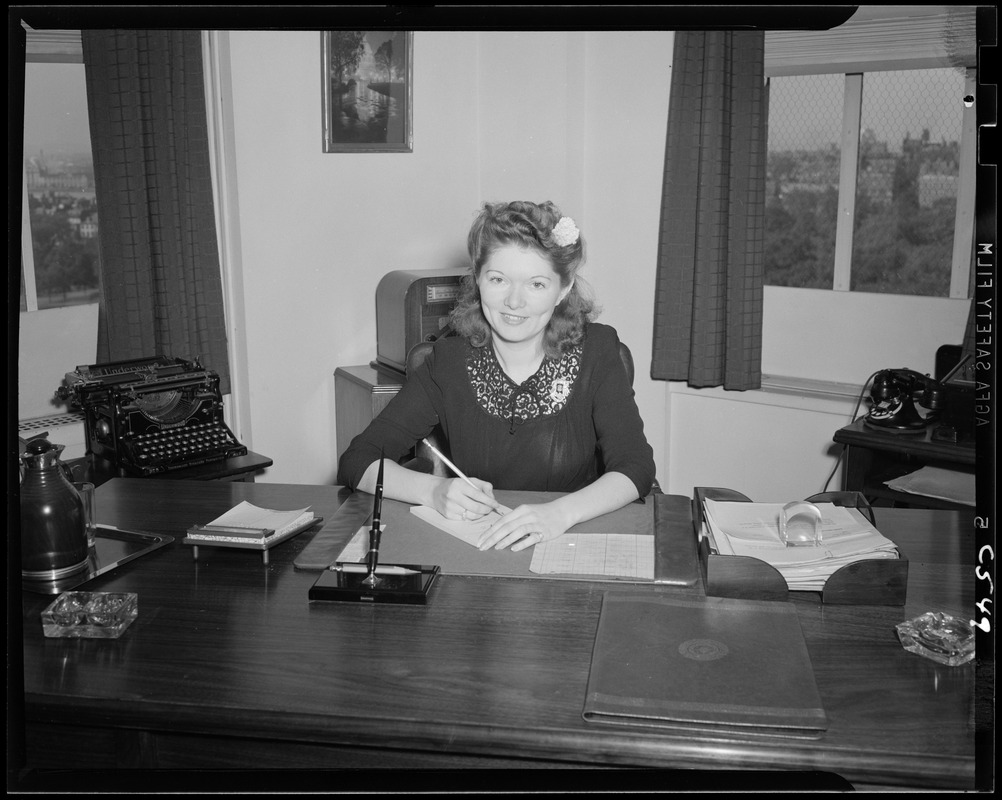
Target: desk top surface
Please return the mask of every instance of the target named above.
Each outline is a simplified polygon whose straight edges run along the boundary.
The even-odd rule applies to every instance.
[[[239,477],[260,471],[272,465],[273,459],[253,452],[249,452],[240,456],[234,456],[172,471],[155,476],[158,480],[215,480]],[[84,457],[68,461],[67,465],[76,480],[93,482],[98,486],[114,478],[132,477],[126,469],[103,458],[91,454]]]
[[[339,487],[115,479],[97,489],[100,522],[175,536],[175,543],[87,584],[88,591],[137,591],[140,616],[119,640],[45,639],[38,616],[52,597],[22,593],[26,719],[263,737],[291,741],[564,760],[592,765],[717,769],[730,768],[824,770],[854,782],[956,788],[974,785],[975,664],[950,669],[902,650],[893,626],[932,609],[966,617],[973,604],[971,517],[951,511],[880,509],[879,528],[906,551],[910,560],[908,603],[903,607],[821,606],[813,594],[794,599],[830,726],[819,741],[675,734],[586,722],[582,714],[596,628],[606,583],[442,575],[427,607],[308,602],[308,592],[318,573],[294,569],[293,562],[314,534],[306,533],[272,550],[268,565],[253,551],[201,548],[197,561],[180,541],[189,526],[216,517],[242,500],[277,509],[310,506],[327,520],[348,495]],[[635,591],[670,592],[670,588],[646,585]]]

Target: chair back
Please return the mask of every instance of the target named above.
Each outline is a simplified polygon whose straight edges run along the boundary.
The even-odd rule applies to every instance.
[[[456,477],[438,456],[422,440],[415,444],[414,459],[405,465],[409,468],[433,474],[439,477]],[[406,371],[408,375],[415,369],[420,366],[431,352],[434,346],[434,342],[419,342],[412,347],[406,356]],[[448,457],[448,450],[444,434],[440,426],[436,426],[426,439],[437,449]]]

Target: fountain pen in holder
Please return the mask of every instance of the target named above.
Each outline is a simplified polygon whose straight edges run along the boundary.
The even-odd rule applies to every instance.
[[[375,573],[378,565],[379,548],[381,533],[381,511],[383,491],[384,458],[381,452],[375,489],[372,524],[369,533],[369,546],[367,557],[368,576],[361,582],[366,586],[375,587],[381,582],[381,578]]]
[[[372,522],[369,532],[369,547],[364,564],[359,561],[346,562],[336,561],[321,573],[309,591],[310,601],[345,601],[352,602],[426,605],[432,588],[441,571],[438,565],[400,564],[379,565],[379,553],[382,528],[381,519],[383,492],[383,454],[381,453],[376,484]]]

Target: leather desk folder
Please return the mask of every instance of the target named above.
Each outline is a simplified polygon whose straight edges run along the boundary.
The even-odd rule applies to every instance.
[[[603,599],[590,670],[584,712],[587,721],[722,732],[740,730],[743,736],[754,734],[818,738],[828,725],[807,647],[794,604],[674,595],[607,592]]]
[[[704,519],[704,499],[733,502],[751,502],[746,496],[733,490],[715,487],[695,487],[692,503],[693,532],[697,542],[698,556],[706,594],[710,596],[763,600],[788,600],[791,591],[781,573],[769,563],[752,557],[713,553],[706,537],[701,536]],[[827,604],[904,606],[907,593],[908,560],[898,547],[899,558],[863,560],[841,567],[829,577],[820,593],[800,592],[800,594],[820,594],[820,601]]]

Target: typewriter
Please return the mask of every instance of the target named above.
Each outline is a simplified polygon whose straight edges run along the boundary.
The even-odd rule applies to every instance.
[[[202,367],[197,361],[156,356],[147,358],[78,367],[65,375],[63,383],[56,391],[57,396],[82,409],[85,419],[87,452],[105,459],[136,475],[149,476],[243,455],[248,452],[224,423],[218,374]]]

